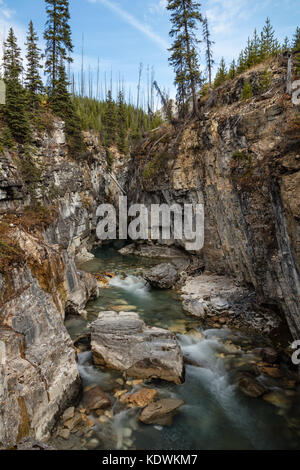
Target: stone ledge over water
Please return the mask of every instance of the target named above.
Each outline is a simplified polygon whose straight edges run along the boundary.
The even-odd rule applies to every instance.
[[[91,347],[95,364],[126,372],[128,376],[139,378],[148,379],[157,378],[178,384],[184,383],[184,372],[183,355],[175,335],[167,330],[161,328],[149,327],[142,321],[136,313],[132,312],[123,312],[107,311],[100,313],[98,319],[90,325],[91,333]]]

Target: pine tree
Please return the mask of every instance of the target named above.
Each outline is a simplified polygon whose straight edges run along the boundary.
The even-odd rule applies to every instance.
[[[111,147],[116,141],[117,121],[116,111],[116,107],[115,103],[113,99],[111,90],[109,90],[107,95],[106,104],[106,108],[104,116],[104,143],[107,148]]]
[[[17,44],[17,40],[15,36],[12,28],[10,28],[7,39],[4,43],[4,53],[3,58],[4,74],[4,78],[6,85],[6,102],[4,110],[4,115],[10,131],[15,140],[21,143],[25,143],[29,137],[29,125],[26,113],[26,100],[25,93],[20,82],[20,76],[23,70],[20,49]]]
[[[291,48],[290,42],[288,37],[286,36],[282,45],[282,52],[285,52],[290,50]]]
[[[122,91],[120,91],[118,97],[118,147],[120,152],[124,154],[128,154],[127,133],[127,128],[126,109],[124,101],[124,95]]]
[[[270,20],[269,16],[266,20],[265,25],[261,34],[261,41],[260,56],[262,60],[266,58],[279,52],[280,48],[280,46],[276,38],[275,37],[275,33],[270,21]]]
[[[214,62],[212,52],[212,46],[214,43],[210,38],[210,33],[208,25],[208,21],[207,17],[206,17],[203,22],[203,35],[204,41],[206,45],[206,61],[209,78],[209,84],[211,87],[212,81],[212,68],[214,64]]]
[[[236,63],[234,59],[233,60],[230,65],[230,67],[228,73],[228,78],[231,79],[235,78],[235,77],[237,73],[236,67]]]
[[[300,29],[298,26],[297,28],[293,38],[293,44],[292,46],[294,50],[299,50],[300,52]]]
[[[238,74],[243,73],[246,69],[246,65],[245,60],[244,51],[242,51],[239,56],[238,62],[237,71]]]
[[[39,69],[43,67],[40,63],[41,57],[40,50],[37,45],[38,38],[34,30],[33,23],[34,22],[30,21],[26,44],[27,48],[27,53],[26,57],[27,61],[27,70],[25,78],[25,86],[27,91],[28,97],[28,101],[30,109],[33,110],[37,108],[39,101],[39,94],[43,93],[44,87],[40,76]]]
[[[198,28],[197,22],[203,22],[200,10],[201,4],[194,0],[168,0],[167,8],[171,13],[171,18],[172,28],[169,35],[175,40],[172,46],[169,50],[171,54],[169,61],[173,67],[175,72],[175,85],[179,90],[181,103],[184,108],[186,96],[191,95],[193,106],[193,114],[198,116],[197,89],[201,83],[201,74],[199,64],[199,55],[197,51],[197,47],[201,41],[196,38],[196,32]]]
[[[217,87],[226,81],[227,75],[227,71],[226,66],[225,59],[222,57],[219,68],[216,75],[214,83],[214,86]]]
[[[45,71],[48,76],[49,91],[51,96],[56,90],[61,60],[64,62],[72,62],[70,55],[73,50],[73,46],[71,38],[71,30],[69,24],[70,17],[68,0],[45,0],[46,4],[47,4],[46,11],[48,18],[46,25],[46,29],[44,33],[44,38],[46,42],[46,47],[45,54],[46,58],[45,67]]]

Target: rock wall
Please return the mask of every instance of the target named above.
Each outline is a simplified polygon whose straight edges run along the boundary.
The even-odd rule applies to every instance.
[[[86,132],[87,151],[77,162],[69,156],[65,139],[63,122],[55,118],[51,131],[34,134],[34,142],[27,153],[21,148],[9,151],[2,151],[0,157],[0,448],[6,448],[13,445],[25,436],[31,436],[37,439],[47,439],[57,417],[78,395],[80,384],[73,344],[64,326],[65,312],[71,312],[85,315],[85,305],[89,299],[99,294],[97,282],[92,276],[79,270],[75,263],[75,258],[82,262],[91,256],[88,251],[92,245],[96,224],[96,209],[99,203],[107,199],[112,182],[107,169],[106,157],[95,135]]]
[[[146,204],[157,203],[205,203],[205,244],[202,251],[194,254],[203,258],[207,271],[233,276],[245,284],[255,288],[258,302],[271,306],[277,314],[284,313],[291,331],[295,338],[300,338],[300,282],[299,277],[300,259],[299,255],[300,237],[300,159],[299,111],[285,92],[287,59],[283,55],[269,63],[260,65],[213,91],[200,100],[201,119],[175,128],[166,125],[145,139],[135,154],[130,168],[127,191],[131,200]],[[252,85],[253,97],[248,100],[242,100],[242,91],[246,81]]]

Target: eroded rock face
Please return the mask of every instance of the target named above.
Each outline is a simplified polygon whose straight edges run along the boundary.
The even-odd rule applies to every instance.
[[[152,204],[190,204],[204,203],[205,219],[205,246],[198,255],[202,255],[206,270],[234,278],[254,288],[258,303],[275,307],[273,315],[276,316],[276,309],[283,311],[293,336],[298,339],[300,332],[300,316],[299,297],[300,293],[299,220],[299,173],[300,169],[299,150],[299,134],[296,123],[297,107],[292,104],[290,97],[285,94],[287,65],[285,57],[273,60],[268,66],[272,76],[270,89],[263,92],[259,89],[259,83],[265,68],[265,63],[220,87],[207,98],[201,100],[201,118],[199,122],[192,122],[178,131],[166,125],[157,132],[158,144],[153,148],[153,139],[143,145],[132,161],[127,191],[133,202],[145,203],[148,208]],[[166,155],[164,166],[146,179],[144,170],[150,161],[149,154],[154,159],[159,155]],[[245,81],[250,82],[253,89],[253,98],[251,102],[240,99]]]
[[[0,364],[0,415],[0,447],[8,447],[14,444],[24,437],[31,436],[39,440],[47,438],[55,422],[55,418],[72,402],[78,393],[80,384],[72,342],[64,326],[62,318],[53,300],[52,295],[47,293],[42,289],[27,267],[12,274],[11,281],[11,297],[0,306],[0,343],[2,347],[2,364]]]
[[[94,361],[97,364],[113,369],[123,371],[130,377],[149,379],[154,378],[158,378],[179,384],[184,381],[184,373],[183,356],[175,335],[164,329],[146,326],[135,312],[120,312],[109,311],[105,312],[101,312],[97,320],[91,324],[91,345]]]
[[[179,278],[178,272],[172,263],[165,263],[164,264],[160,264],[156,266],[146,273],[144,277],[149,283],[152,287],[162,289],[169,289],[173,287],[176,283]]]

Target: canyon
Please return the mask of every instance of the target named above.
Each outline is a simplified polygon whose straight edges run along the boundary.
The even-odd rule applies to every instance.
[[[151,256],[162,255],[172,258],[175,252],[189,262],[183,268],[182,288],[187,308],[202,312],[203,302],[212,303],[228,282],[228,302],[235,303],[238,289],[238,305],[249,305],[248,317],[253,312],[259,313],[278,330],[289,330],[288,338],[298,339],[300,335],[300,161],[299,110],[286,92],[287,57],[282,55],[266,64],[261,64],[199,99],[201,117],[174,127],[167,123],[145,136],[129,158],[112,149],[113,163],[109,164],[106,153],[95,133],[91,131],[84,134],[87,147],[86,154],[79,159],[68,155],[63,122],[56,117],[51,129],[35,133],[30,151],[30,175],[23,151],[0,149],[0,297],[0,448],[10,448],[27,435],[43,441],[48,439],[55,424],[66,408],[78,402],[81,388],[74,346],[64,324],[65,317],[72,314],[87,318],[86,303],[102,295],[96,277],[80,269],[82,263],[93,258],[92,247],[100,243],[96,236],[98,205],[107,203],[117,207],[119,195],[126,194],[130,204],[138,203],[150,208],[151,204],[203,204],[205,212],[204,249],[187,253],[183,242],[173,239],[146,244],[138,242],[131,244],[132,252]],[[253,97],[247,101],[240,98],[245,82],[252,85]],[[266,67],[271,73],[271,81],[265,90],[262,85]],[[258,325],[260,333],[266,327]]]

